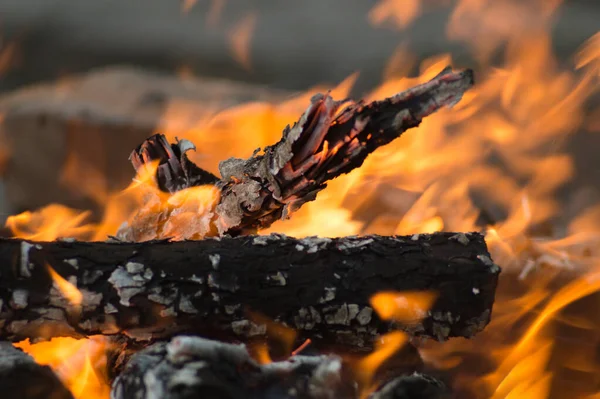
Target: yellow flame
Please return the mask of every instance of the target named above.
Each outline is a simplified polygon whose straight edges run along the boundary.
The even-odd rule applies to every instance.
[[[31,355],[38,364],[50,366],[66,386],[73,394],[76,399],[108,399],[110,394],[110,388],[103,376],[106,372],[106,351],[109,347],[106,338],[99,336],[95,336],[88,339],[60,338],[54,338],[49,341],[32,344],[27,340],[14,344],[19,348]]]
[[[394,320],[404,322],[417,321],[426,317],[429,310],[437,298],[437,294],[433,292],[380,292],[371,297],[370,302],[373,308],[383,320]]]
[[[525,397],[536,399],[548,397],[552,385],[561,378],[561,370],[549,360],[564,350],[551,327],[558,323],[590,332],[597,328],[592,317],[573,316],[562,311],[568,304],[596,291],[600,249],[600,206],[577,209],[577,216],[570,216],[555,194],[576,172],[575,162],[563,146],[582,126],[600,132],[600,123],[588,109],[588,100],[598,93],[599,33],[590,38],[574,58],[575,68],[565,67],[553,54],[549,27],[560,0],[458,0],[446,27],[449,38],[466,44],[478,61],[477,84],[452,110],[443,110],[423,121],[419,128],[370,154],[362,167],[331,182],[315,201],[308,203],[289,220],[279,221],[262,233],[277,232],[293,235],[411,234],[442,230],[459,231],[485,230],[487,242],[495,262],[504,268],[490,326],[471,340],[453,340],[439,345],[429,341],[420,348],[424,360],[437,367],[452,369],[477,358],[496,368],[483,377],[461,370],[453,381],[460,388],[468,387],[492,397]],[[158,127],[170,137],[189,138],[202,150],[188,155],[202,168],[216,172],[219,161],[233,156],[248,157],[254,149],[278,142],[283,128],[298,119],[314,93],[333,89],[322,85],[281,103],[251,103],[218,112],[217,102],[201,109],[187,100],[170,101]],[[199,188],[169,196],[159,191],[153,179],[157,165],[152,165],[123,193],[106,195],[99,179],[88,187],[74,188],[98,202],[106,202],[102,221],[96,225],[86,223],[87,214],[56,205],[9,218],[7,225],[21,238],[48,240],[71,236],[83,239],[106,239],[143,204],[177,212],[166,229],[180,239],[187,238],[186,229],[219,200],[208,188]],[[449,54],[436,55],[421,62],[417,76],[409,76],[415,57],[401,44],[387,67],[384,82],[365,96],[368,101],[384,98],[432,78],[453,61]],[[425,9],[425,2],[379,1],[367,16],[374,25],[392,23],[404,29]],[[250,43],[257,19],[250,14],[238,22],[229,37],[237,61],[250,68]],[[424,314],[420,312],[398,312],[397,297],[406,293],[382,293],[372,297],[372,306],[385,318],[407,319]],[[394,336],[361,364],[365,371],[364,386],[371,386],[375,370],[406,338]],[[574,354],[564,364],[581,374],[598,375],[598,362]],[[532,237],[533,228],[540,229],[557,218],[571,219],[565,236],[557,239],[551,232]],[[347,97],[357,75],[352,75],[331,92],[337,98]],[[78,163],[68,158],[64,177],[77,170]],[[493,55],[503,56],[503,63],[495,68],[489,65]],[[419,298],[422,310],[429,307],[435,298]],[[65,178],[65,184],[71,186],[78,180]],[[567,284],[574,274],[584,277]]]
[[[374,351],[357,362],[354,368],[357,380],[361,394],[361,398],[366,398],[375,388],[376,381],[374,379],[376,372],[382,364],[396,353],[407,343],[408,337],[403,332],[391,332],[383,336],[376,342],[376,346]]]
[[[76,286],[65,279],[56,272],[50,265],[46,264],[46,267],[54,283],[57,288],[61,293],[72,305],[78,306],[82,305],[83,297],[82,293],[78,290]]]
[[[56,204],[51,204],[35,212],[26,211],[18,215],[10,216],[7,219],[6,224],[11,230],[14,236],[21,238],[42,241],[51,241],[63,237],[73,237],[85,239],[89,237],[95,230],[95,225],[85,223],[91,212],[83,212],[71,209],[62,205]]]

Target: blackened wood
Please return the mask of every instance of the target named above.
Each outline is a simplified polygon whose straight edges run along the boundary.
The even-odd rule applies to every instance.
[[[456,336],[469,337],[480,331],[489,322],[500,268],[492,262],[482,235],[478,233],[437,233],[432,235],[347,237],[333,239],[317,237],[298,239],[277,235],[212,238],[198,241],[127,243],[58,241],[37,243],[18,240],[0,240],[0,338],[16,341],[28,338],[123,333],[142,341],[149,341],[179,333],[187,333],[243,340],[266,335],[266,324],[248,315],[249,310],[298,330],[298,341],[310,337],[316,344],[337,345],[350,349],[371,348],[375,336],[399,327],[416,336],[426,336],[441,340]],[[427,290],[438,293],[438,299],[424,319],[401,325],[380,320],[369,304],[372,295],[383,290],[404,291]],[[52,281],[46,265],[77,286],[84,296],[81,306],[70,305]]]
[[[16,348],[10,342],[0,342],[0,396],[4,399],[73,399],[72,395],[55,374],[48,366],[44,366],[37,364],[31,356]]]
[[[303,398],[310,399],[359,398],[366,387],[360,385],[355,377],[355,369],[350,362],[334,355],[308,356],[300,355],[281,361],[261,365],[252,359],[244,346],[227,344],[198,337],[182,336],[175,338],[168,343],[157,343],[135,354],[115,381],[112,388],[112,399],[138,398],[143,399],[158,397],[166,399],[188,399],[205,397],[234,399],[239,398],[259,399],[276,398],[280,399]],[[385,383],[379,391],[370,396],[374,399],[413,399],[424,398],[438,399],[447,398],[447,388],[439,380],[420,374],[399,375]]]
[[[378,391],[372,394],[368,399],[449,399],[453,398],[452,392],[443,382],[429,375],[418,373],[400,376],[387,383]]]
[[[207,235],[248,234],[269,226],[275,221],[287,217],[307,202],[314,200],[318,192],[324,189],[328,181],[359,167],[370,153],[397,138],[407,130],[419,125],[423,119],[445,106],[451,106],[460,101],[464,92],[473,85],[473,72],[469,70],[455,72],[447,68],[432,80],[386,99],[369,103],[346,100],[335,101],[327,94],[314,96],[311,105],[294,125],[285,129],[280,142],[256,152],[248,159],[231,158],[220,163],[219,168],[221,179],[216,184],[220,191],[220,198],[207,213],[206,224],[183,235],[184,239],[198,239]],[[150,138],[132,152],[130,158],[137,171],[153,160],[159,162],[156,179],[163,190],[172,192],[197,184],[213,184],[214,175],[191,167],[192,163],[181,153],[194,147],[187,142],[182,146],[169,144],[163,136],[157,135]],[[168,237],[162,227],[171,214],[178,214],[178,209],[169,203],[158,208],[153,198],[117,233],[120,238],[131,241],[143,241]],[[196,179],[194,173],[200,174]]]

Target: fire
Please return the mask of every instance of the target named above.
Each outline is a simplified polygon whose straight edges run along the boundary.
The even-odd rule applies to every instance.
[[[73,305],[77,307],[81,306],[83,299],[83,294],[79,291],[75,285],[65,279],[56,272],[50,265],[46,265],[48,271],[55,285],[64,297]]]
[[[50,366],[76,399],[108,399],[110,392],[109,387],[104,376],[107,361],[106,354],[110,346],[108,339],[103,336],[94,336],[87,339],[77,339],[68,337],[60,338],[54,338],[49,341],[32,344],[28,339],[14,345],[29,354],[40,364]],[[76,286],[62,277],[51,266],[45,265],[56,287],[75,309],[79,309],[83,301],[83,295]]]
[[[371,299],[371,304],[379,316],[384,320],[394,320],[402,322],[409,322],[419,320],[424,318],[436,299],[437,294],[425,291],[423,292],[380,292],[374,295]]]
[[[247,70],[251,69],[250,47],[252,35],[257,23],[257,13],[250,13],[240,20],[233,29],[229,32],[229,39],[234,58],[241,66]]]
[[[42,241],[51,241],[63,237],[76,237],[84,239],[88,239],[93,233],[95,228],[93,225],[85,223],[86,219],[90,216],[90,212],[80,212],[58,204],[51,204],[35,212],[27,211],[15,216],[10,216],[7,220],[6,224],[11,230],[14,236],[21,238]]]
[[[380,366],[387,360],[400,350],[408,341],[408,337],[403,332],[392,332],[381,337],[377,343],[374,351],[357,362],[354,368],[357,375],[356,377],[361,394],[361,398],[365,398],[376,389],[376,384],[375,375]]]
[[[600,120],[588,110],[588,100],[599,92],[600,32],[589,39],[567,66],[553,55],[550,27],[561,0],[458,0],[446,28],[449,39],[465,44],[477,62],[477,85],[451,110],[444,110],[425,120],[417,131],[411,132],[373,153],[360,168],[331,182],[315,201],[305,205],[289,220],[277,222],[268,230],[293,235],[413,234],[437,231],[483,231],[495,262],[504,267],[491,324],[473,340],[454,339],[444,343],[426,342],[419,349],[426,363],[449,374],[456,392],[479,392],[483,397],[502,398],[594,397],[594,375],[598,375],[600,363],[593,358],[600,322],[592,312],[577,312],[577,308],[600,289],[600,206],[580,205],[574,194],[564,201],[557,195],[578,173],[574,158],[564,148],[571,136],[582,129],[600,132]],[[231,156],[248,157],[254,149],[277,142],[284,127],[301,115],[313,94],[331,89],[335,98],[347,97],[356,78],[355,74],[336,87],[317,87],[285,102],[247,104],[221,111],[208,107],[199,115],[193,105],[177,100],[169,104],[157,129],[172,139],[176,136],[193,141],[202,151],[189,155],[199,166],[216,173],[218,162]],[[90,186],[79,188],[106,208],[99,223],[88,222],[88,214],[54,204],[40,210],[10,217],[7,223],[16,237],[39,240],[73,237],[86,240],[103,240],[129,218],[146,197],[154,198],[153,207],[180,210],[172,225],[164,226],[177,238],[186,238],[185,225],[196,221],[219,200],[213,188],[201,187],[168,196],[152,184],[156,164],[137,177],[130,187],[121,193],[106,193],[100,179],[89,179]],[[367,100],[382,98],[430,79],[453,60],[450,54],[440,54],[421,62],[417,76],[408,76],[416,58],[401,44],[386,70],[384,82],[365,96]],[[435,300],[435,293],[380,292],[372,298],[372,305],[382,318],[404,320],[420,317]],[[399,1],[379,1],[369,13],[368,20],[376,27],[390,20],[403,30],[426,10],[423,0]],[[395,332],[358,364],[366,393],[373,385],[376,368],[406,343],[406,336]],[[231,31],[230,42],[237,61],[247,68],[251,67],[249,45],[258,19],[251,13]],[[35,358],[58,367],[56,362],[70,357],[58,345],[43,353],[41,343],[26,348],[38,351]],[[77,169],[79,159],[70,158],[63,175],[66,184],[72,184],[68,172]],[[271,361],[266,346],[257,355],[261,362]],[[548,229],[559,219],[564,229]],[[86,370],[85,359],[78,370]]]
[[[183,0],[181,3],[181,9],[183,13],[189,13],[196,4],[197,2],[197,0]]]
[[[421,12],[421,0],[409,0],[405,1],[387,0],[382,0],[369,11],[369,21],[374,25],[381,25],[388,20],[392,20],[399,28],[403,29],[407,27],[414,19],[418,17]]]
[[[106,366],[106,352],[109,347],[107,340],[101,335],[87,339],[61,338],[54,338],[49,341],[32,344],[27,340],[14,345],[29,354],[40,364],[50,366],[64,383],[66,387],[70,389],[76,399],[109,399],[109,387],[102,373]]]

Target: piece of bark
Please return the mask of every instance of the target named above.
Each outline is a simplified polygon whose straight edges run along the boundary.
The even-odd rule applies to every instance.
[[[160,188],[171,193],[193,185],[214,184],[219,188],[220,196],[206,213],[206,225],[202,224],[196,230],[189,228],[177,238],[196,239],[206,236],[248,234],[269,226],[275,221],[287,217],[305,203],[314,200],[318,192],[324,189],[328,181],[361,166],[368,154],[397,138],[408,129],[418,126],[424,118],[444,107],[456,104],[473,84],[473,72],[469,70],[454,72],[448,67],[432,80],[386,99],[369,103],[346,100],[335,101],[327,94],[314,96],[308,109],[293,126],[285,129],[280,142],[256,152],[248,159],[231,158],[220,163],[219,168],[221,179],[215,183],[216,178],[206,172],[196,178],[184,151],[194,147],[187,141],[171,145],[161,135],[153,136],[133,151],[130,158],[135,168],[139,171],[153,160],[159,162],[156,179]],[[164,227],[171,215],[178,215],[182,210],[172,204],[157,205],[156,197],[151,197],[128,224],[119,230],[118,237],[130,241],[142,241],[169,237],[172,232]]]
[[[351,364],[336,355],[307,356],[297,355],[285,360],[261,365],[251,358],[245,346],[228,344],[191,336],[179,336],[166,343],[157,343],[134,355],[114,382],[111,395],[113,399],[125,399],[134,397],[144,399],[159,397],[166,399],[189,399],[203,397],[230,399],[241,398],[257,399],[262,398],[301,398],[312,399],[359,398],[361,389]],[[418,374],[398,376],[385,383],[381,389],[369,397],[376,399],[409,399],[422,398],[443,399],[448,391],[444,385],[434,378]]]
[[[10,342],[0,342],[0,397],[7,399],[73,399],[72,395],[55,374],[50,367],[37,364],[31,356],[16,348]]]
[[[31,242],[19,240],[0,240],[0,338],[13,340],[123,333],[138,340],[147,341],[171,336],[177,332],[243,340],[266,335],[266,325],[251,318],[247,311],[254,312],[298,330],[298,341],[309,338],[328,347],[335,345],[351,350],[370,349],[377,335],[399,327],[415,336],[433,337],[440,340],[456,336],[469,337],[482,330],[489,321],[500,268],[492,262],[482,235],[478,233],[436,233],[409,237],[379,236],[296,239],[279,235],[212,238],[199,241],[120,243],[59,241],[53,242]],[[380,320],[371,307],[369,298],[381,291],[434,291],[438,297],[431,310],[421,319],[402,324]],[[81,306],[71,305],[56,288],[49,275],[46,264],[77,287],[84,297]]]
[[[97,198],[89,193],[92,189],[96,195],[117,192],[128,186],[133,175],[127,158],[132,149],[155,131],[165,116],[165,112],[178,107],[200,119],[206,116],[207,108],[214,112],[252,101],[277,102],[289,97],[290,93],[254,84],[202,77],[181,79],[176,76],[123,66],[114,66],[95,70],[56,81],[32,85],[0,96],[0,143],[9,156],[1,166],[6,188],[7,209],[0,210],[9,214],[34,209],[54,202],[81,209],[100,210]],[[170,133],[181,136],[194,120],[185,119],[180,128],[170,125]],[[70,181],[79,184],[67,184],[62,177],[65,167],[69,167]]]

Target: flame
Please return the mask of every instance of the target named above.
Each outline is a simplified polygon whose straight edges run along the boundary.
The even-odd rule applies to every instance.
[[[600,31],[586,41],[586,42],[577,55],[575,59],[576,67],[578,68],[591,67],[600,77]]]
[[[383,320],[394,320],[404,322],[417,321],[422,319],[427,316],[427,311],[430,309],[437,297],[437,294],[432,292],[380,292],[371,297],[370,301],[373,308]]]
[[[224,0],[212,0],[210,8],[206,16],[207,27],[212,29],[216,27],[219,23],[226,1]]]
[[[365,398],[376,389],[376,385],[375,374],[382,364],[400,350],[408,341],[408,337],[403,332],[391,332],[381,337],[377,342],[373,352],[359,360],[353,367],[359,387],[360,397]]]
[[[88,339],[60,338],[54,338],[49,341],[32,344],[27,340],[14,344],[32,356],[38,364],[50,366],[76,399],[109,399],[110,389],[104,376],[106,365],[106,350],[110,347],[106,339],[101,336],[93,336]]]
[[[46,264],[46,267],[55,285],[64,297],[73,305],[77,306],[81,306],[83,299],[83,294],[79,291],[75,285],[65,279],[56,272],[50,265]]]
[[[450,39],[464,44],[476,59],[477,85],[451,110],[443,110],[424,120],[418,129],[375,151],[358,169],[331,182],[316,200],[305,205],[290,220],[280,221],[262,233],[278,232],[300,237],[310,235],[335,236],[359,234],[413,234],[437,231],[483,231],[495,262],[504,267],[490,326],[471,340],[454,339],[444,343],[426,342],[419,349],[426,364],[450,373],[454,391],[477,392],[484,397],[545,399],[551,396],[594,398],[594,377],[600,368],[592,347],[600,343],[596,332],[600,323],[592,312],[577,314],[574,309],[597,291],[600,266],[600,206],[578,201],[572,194],[565,202],[556,195],[574,178],[578,168],[565,146],[580,128],[599,132],[598,108],[590,111],[589,100],[598,93],[600,33],[592,36],[573,57],[572,67],[554,58],[550,30],[561,0],[457,0],[445,30]],[[219,111],[218,101],[200,109],[195,103],[171,100],[157,128],[173,140],[176,136],[193,141],[201,151],[189,155],[204,170],[217,171],[218,162],[229,157],[249,157],[255,149],[278,142],[283,128],[297,119],[313,94],[331,89],[335,98],[347,98],[356,78],[354,74],[334,88],[322,85],[280,103],[251,103]],[[153,198],[152,207],[181,212],[167,228],[179,239],[186,238],[186,225],[200,222],[197,217],[218,202],[217,193],[206,187],[183,191],[171,197],[159,191],[152,177],[158,165],[150,165],[124,192],[107,194],[100,178],[89,178],[89,186],[76,189],[105,207],[99,223],[87,223],[88,214],[57,205],[11,217],[6,222],[16,236],[47,241],[62,237],[103,240],[133,215],[144,199]],[[405,43],[400,45],[387,66],[383,83],[364,96],[368,100],[381,99],[434,77],[444,66],[454,63],[450,54],[440,54],[422,61],[415,76],[408,76],[416,62]],[[380,292],[372,298],[372,305],[382,318],[406,321],[421,317],[437,298],[433,293]],[[426,1],[378,1],[367,17],[376,27],[390,22],[405,30],[425,10]],[[376,369],[407,341],[401,333],[393,333],[374,352],[358,363],[364,393],[373,388]],[[230,32],[230,44],[237,62],[250,69],[250,43],[257,21],[255,13],[247,15]],[[68,160],[64,174],[65,184],[72,185],[78,180],[67,178],[81,160]],[[578,347],[558,332],[568,328]],[[258,356],[261,362],[270,361],[266,346]],[[548,229],[558,220],[564,221],[566,229]],[[570,380],[570,389],[557,393]]]
[[[185,14],[189,13],[191,10],[196,4],[198,0],[182,0],[181,5],[181,11]]]
[[[18,215],[10,216],[7,219],[6,224],[11,230],[15,237],[33,240],[44,241],[51,241],[63,237],[76,237],[84,239],[89,237],[93,233],[95,228],[93,225],[85,223],[86,219],[90,216],[90,212],[83,212],[74,210],[59,204],[51,204],[35,212],[26,211]]]
[[[255,13],[250,13],[240,20],[229,33],[229,41],[234,58],[244,69],[249,70],[251,69],[250,45],[252,36],[256,26],[258,15]]]
[[[378,26],[390,20],[394,24],[393,26],[403,29],[407,27],[414,20],[421,14],[421,0],[405,0],[401,1],[393,0],[380,0],[370,11],[368,16],[371,24]]]
[[[261,342],[254,345],[250,345],[249,350],[253,357],[259,364],[263,365],[272,363],[272,359],[270,354],[268,344]]]
[[[0,76],[4,75],[7,72],[15,65],[18,48],[17,42],[13,41],[8,41],[4,42],[0,36]]]

